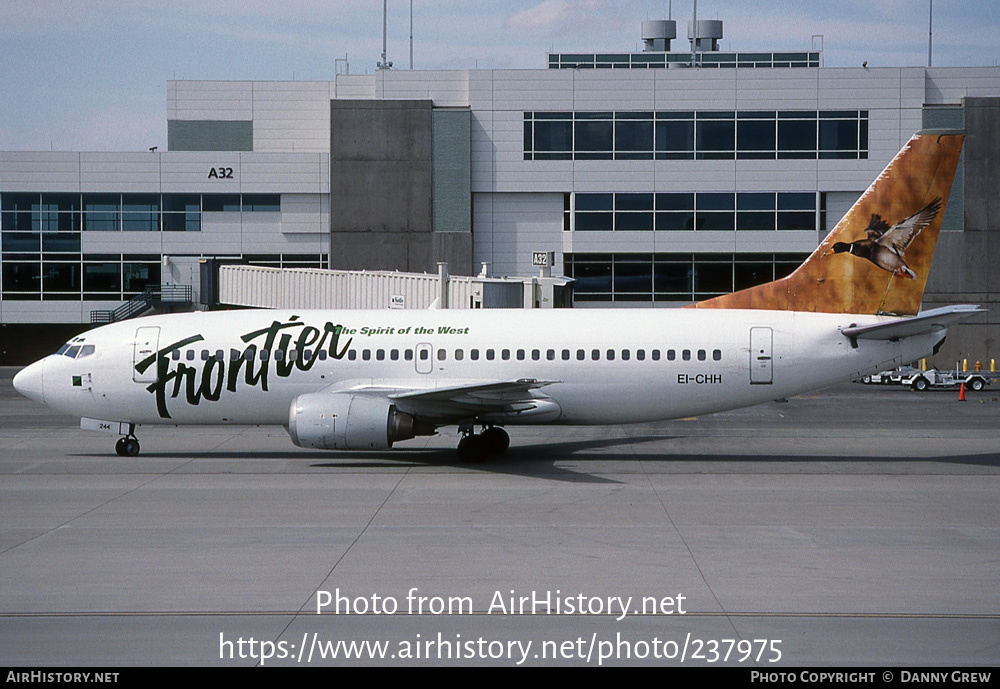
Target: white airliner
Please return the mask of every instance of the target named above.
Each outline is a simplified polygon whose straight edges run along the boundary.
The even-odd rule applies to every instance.
[[[379,450],[444,426],[459,426],[459,455],[467,461],[505,452],[510,442],[504,427],[522,424],[614,424],[678,418],[747,406],[828,386],[926,356],[942,343],[949,325],[981,311],[977,306],[955,306],[917,313],[963,139],[962,133],[927,131],[916,134],[810,257],[788,278],[679,309],[342,311],[248,310],[151,316],[112,324],[88,331],[14,376],[16,390],[59,411],[82,417],[81,428],[120,434],[115,450],[125,457],[139,454],[136,427],[145,424],[278,424],[286,426],[294,444],[311,449]],[[865,242],[876,242],[885,226],[907,225],[918,212],[922,220],[893,250],[906,258],[909,274],[887,269],[864,254]]]

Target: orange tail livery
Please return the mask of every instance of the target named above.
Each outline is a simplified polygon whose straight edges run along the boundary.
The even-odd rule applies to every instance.
[[[787,310],[837,313],[915,315],[919,310],[937,240],[964,139],[962,132],[949,131],[922,131],[915,134],[805,262],[789,276],[779,280],[694,304],[691,308],[713,308]]]

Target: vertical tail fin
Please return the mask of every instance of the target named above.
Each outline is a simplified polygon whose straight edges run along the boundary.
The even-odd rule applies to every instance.
[[[783,279],[694,304],[693,308],[735,308],[808,311],[838,313],[885,313],[912,315],[918,312],[964,138],[960,131],[918,131],[817,248],[796,271]]]

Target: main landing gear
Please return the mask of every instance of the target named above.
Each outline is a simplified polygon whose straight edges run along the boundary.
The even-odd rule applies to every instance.
[[[475,434],[473,426],[471,425],[459,429],[464,434],[457,447],[459,459],[465,463],[474,463],[490,457],[502,455],[508,448],[510,444],[509,434],[502,428],[498,426],[486,426],[481,434]]]
[[[130,434],[130,435],[119,438],[115,446],[115,450],[117,455],[125,457],[125,456],[132,457],[138,456],[140,452],[140,446],[136,437]]]

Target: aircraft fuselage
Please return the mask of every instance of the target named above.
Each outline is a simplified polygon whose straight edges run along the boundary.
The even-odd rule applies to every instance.
[[[50,355],[19,374],[19,390],[36,390],[41,401],[71,415],[141,424],[288,424],[290,402],[299,395],[325,390],[424,390],[480,382],[522,380],[550,381],[535,394],[554,403],[547,415],[510,415],[503,424],[550,422],[573,424],[627,423],[676,418],[742,407],[823,387],[926,355],[941,336],[933,334],[898,341],[850,341],[839,329],[892,319],[875,316],[744,310],[707,311],[670,309],[621,310],[579,309],[534,311],[240,311],[153,316],[101,327],[81,336],[92,352],[85,356]],[[439,414],[424,403],[420,414],[437,422],[454,422],[454,409],[443,403]],[[395,406],[408,412],[403,398]]]

